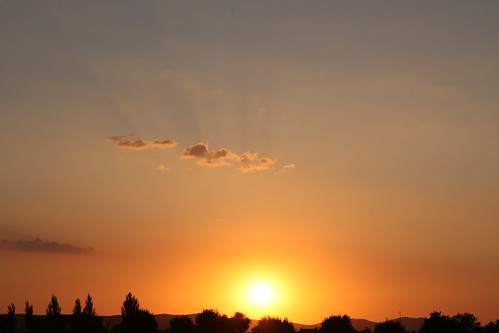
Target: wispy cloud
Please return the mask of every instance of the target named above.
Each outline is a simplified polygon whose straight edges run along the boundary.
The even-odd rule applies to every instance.
[[[159,164],[156,168],[157,170],[164,171],[169,171],[169,168],[167,167],[163,164]]]
[[[289,165],[285,165],[277,172],[275,173],[277,174],[281,174],[285,172],[286,170],[290,169],[295,168],[295,164],[287,164]]]
[[[54,242],[50,242],[44,241],[39,238],[34,239],[36,240],[24,241],[18,241],[0,240],[0,250],[8,250],[20,252],[37,252],[54,253],[77,254],[87,254],[92,252],[94,248],[83,248],[79,247],[69,244]]]
[[[183,159],[196,159],[196,164],[205,166],[216,167],[229,165],[232,166],[237,166],[242,172],[253,172],[259,170],[266,170],[276,163],[276,160],[266,157],[259,158],[257,153],[247,152],[241,155],[236,154],[224,148],[220,148],[219,150],[209,150],[208,145],[204,143],[198,143],[198,144],[191,146],[185,148],[181,157]]]
[[[172,140],[158,140],[148,141],[140,138],[133,140],[128,140],[126,136],[117,136],[113,137],[108,137],[106,143],[113,143],[115,147],[120,148],[125,148],[138,150],[145,149],[158,148],[162,149],[175,147],[174,146],[178,143]]]
[[[276,163],[276,160],[271,159],[267,157],[258,158],[257,153],[246,152],[240,156],[238,160],[240,164],[239,169],[244,172],[253,172],[259,170],[265,170],[267,169]]]

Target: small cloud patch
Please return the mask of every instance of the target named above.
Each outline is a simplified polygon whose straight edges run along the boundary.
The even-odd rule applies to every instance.
[[[163,149],[167,148],[171,148],[178,144],[176,141],[170,140],[158,140],[148,141],[140,138],[133,140],[128,140],[126,136],[116,136],[114,137],[108,137],[106,143],[113,143],[115,147],[120,148],[124,148],[137,150],[157,148]]]
[[[191,146],[185,148],[181,156],[181,159],[196,159],[196,164],[201,165],[213,167],[228,165],[231,159],[232,160],[238,157],[236,155],[224,148],[222,148],[217,151],[209,151],[207,144],[202,143],[198,143],[198,144]]]
[[[198,144],[191,146],[185,148],[181,157],[181,159],[196,159],[196,164],[210,167],[229,166],[237,166],[242,172],[253,172],[259,170],[264,170],[268,169],[276,163],[276,160],[266,157],[259,157],[257,153],[246,152],[241,155],[236,154],[224,148],[220,148],[219,150],[209,150],[208,145],[204,143],[198,143]]]

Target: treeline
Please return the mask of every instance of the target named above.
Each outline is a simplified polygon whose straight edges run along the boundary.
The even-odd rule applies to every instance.
[[[176,316],[170,320],[168,329],[162,331],[158,330],[158,324],[153,314],[139,306],[139,301],[130,293],[126,295],[121,308],[121,322],[111,328],[103,326],[103,316],[98,316],[93,304],[92,297],[88,295],[83,306],[79,298],[75,300],[75,304],[71,315],[62,315],[57,298],[54,294],[46,308],[46,316],[34,316],[33,307],[27,300],[24,310],[24,331],[17,330],[18,325],[15,304],[10,304],[7,308],[7,314],[0,316],[0,333],[26,332],[41,333],[177,333],[244,333],[249,331],[251,320],[242,313],[236,312],[231,318],[224,314],[220,314],[217,310],[207,309],[195,315],[194,322],[189,316]],[[362,331],[355,330],[348,315],[342,316],[331,316],[324,319],[318,328],[310,329],[302,329],[297,332],[292,323],[285,319],[273,317],[262,317],[251,329],[251,333],[409,333],[399,320],[389,320],[376,324],[373,332],[367,328]],[[475,316],[469,313],[459,314],[452,317],[444,315],[440,312],[433,312],[424,322],[418,333],[499,333],[499,319],[482,327]]]

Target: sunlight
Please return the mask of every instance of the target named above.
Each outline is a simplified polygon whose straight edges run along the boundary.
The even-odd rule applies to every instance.
[[[274,300],[275,296],[275,292],[273,287],[269,284],[265,282],[258,282],[251,285],[248,289],[248,298],[253,305],[261,306],[265,306],[271,304]]]

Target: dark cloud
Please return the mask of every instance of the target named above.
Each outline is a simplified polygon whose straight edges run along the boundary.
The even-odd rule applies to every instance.
[[[91,248],[82,248],[67,244],[55,242],[47,242],[37,238],[35,240],[27,241],[16,241],[0,240],[0,249],[7,250],[22,252],[44,252],[55,253],[78,254],[87,254],[92,252],[94,250]]]
[[[144,140],[140,138],[132,141],[128,140],[126,136],[118,136],[114,137],[109,137],[107,141],[109,143],[114,143],[114,146],[118,148],[124,148],[140,150],[141,149],[160,148],[164,149],[167,148],[171,148],[175,146],[177,142],[170,140],[156,140],[150,141]]]
[[[276,161],[267,157],[259,158],[256,153],[247,152],[241,155],[238,155],[224,148],[222,148],[217,151],[210,151],[207,144],[199,143],[198,144],[185,148],[181,157],[183,159],[196,159],[196,163],[199,165],[209,166],[214,167],[228,165],[233,165],[238,166],[241,171],[246,172],[252,172],[258,170],[266,170],[276,163]]]

